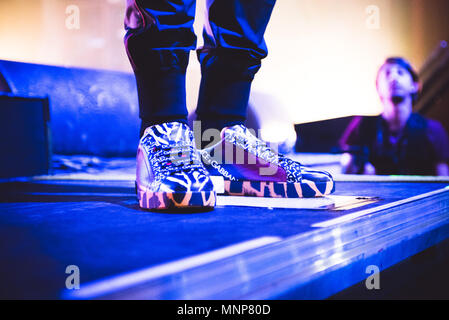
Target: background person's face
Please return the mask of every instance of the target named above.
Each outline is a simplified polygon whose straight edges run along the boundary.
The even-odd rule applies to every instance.
[[[395,64],[385,64],[381,69],[378,76],[377,83],[377,88],[379,95],[382,100],[386,99],[390,100],[396,98],[405,98],[417,92],[418,88],[418,83],[414,82],[411,74],[406,69],[399,65]]]

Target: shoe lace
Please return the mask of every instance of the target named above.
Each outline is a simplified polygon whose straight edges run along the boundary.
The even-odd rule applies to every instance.
[[[246,150],[247,150],[264,160],[268,162],[273,164],[278,165],[286,169],[287,175],[287,182],[293,182],[297,181],[296,175],[299,173],[293,168],[298,168],[298,163],[301,168],[301,163],[292,160],[284,155],[274,151],[272,149],[268,144],[268,143],[262,140],[251,134],[249,138],[247,136],[249,135],[241,135],[233,134],[227,138],[239,145]]]
[[[149,160],[157,176],[168,176],[174,173],[187,172],[193,169],[202,169],[202,165],[198,155],[195,149],[192,145],[182,144],[178,144],[174,145],[153,145],[150,150],[149,155]]]
[[[230,139],[245,149],[250,151],[254,154],[266,161],[278,165],[276,164],[284,163],[289,165],[293,163],[294,161],[288,158],[284,155],[277,152],[273,151],[272,147],[269,146],[268,143],[258,138],[253,135],[252,134],[250,139],[240,135],[233,135]]]

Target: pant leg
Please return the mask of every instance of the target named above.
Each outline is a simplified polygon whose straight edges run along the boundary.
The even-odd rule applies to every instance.
[[[126,50],[135,74],[139,99],[139,115],[142,121],[142,130],[151,125],[171,121],[179,121],[187,123],[186,91],[185,86],[186,72],[190,50],[196,50],[196,38],[193,28],[195,12],[195,0],[127,0],[127,7],[125,19],[125,28],[127,32],[125,39]]]
[[[204,47],[197,51],[198,57],[201,64],[202,77],[197,109],[197,118],[202,120],[202,128],[220,128],[245,122],[251,85],[254,77],[261,66],[261,60],[266,57],[268,52],[264,39],[264,34],[275,4],[275,0],[216,0],[208,4],[208,18],[209,22],[204,29]]]

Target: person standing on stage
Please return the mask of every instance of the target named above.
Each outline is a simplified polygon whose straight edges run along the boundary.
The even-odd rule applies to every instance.
[[[350,123],[342,137],[340,144],[343,149],[352,150],[352,154],[348,153],[343,156],[343,172],[349,174],[407,175],[449,175],[449,141],[448,136],[442,125],[437,121],[426,118],[419,114],[412,112],[412,108],[417,99],[419,92],[419,80],[417,74],[408,61],[400,57],[393,57],[387,59],[378,72],[376,83],[379,96],[383,106],[383,113],[376,117],[357,117]]]
[[[207,19],[204,31],[204,46],[197,51],[202,77],[196,114],[204,129],[215,128],[221,131],[222,140],[217,147],[227,144],[244,152],[246,160],[255,160],[254,164],[233,162],[224,164],[211,161],[205,166],[193,141],[193,134],[187,123],[186,92],[186,72],[190,50],[196,50],[196,38],[193,28],[196,0],[127,0],[125,46],[137,81],[141,126],[141,138],[138,149],[136,186],[140,207],[145,208],[190,207],[213,207],[215,203],[215,193],[209,174],[224,176],[226,191],[247,195],[295,197],[308,197],[326,195],[334,190],[333,180],[329,173],[310,170],[287,158],[276,154],[262,141],[255,137],[244,125],[252,81],[261,66],[261,60],[267,56],[267,49],[264,39],[264,34],[276,0],[223,0],[207,1]],[[268,164],[275,169],[270,175],[261,175],[260,171]]]

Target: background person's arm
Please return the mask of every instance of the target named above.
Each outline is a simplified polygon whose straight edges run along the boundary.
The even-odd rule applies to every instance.
[[[439,176],[449,176],[449,167],[447,163],[438,163],[436,166],[436,174]]]
[[[435,172],[437,176],[449,176],[449,167],[448,163],[449,157],[449,137],[446,131],[439,121],[433,120],[429,120],[429,138],[433,145],[436,155],[436,159]]]
[[[340,162],[342,169],[342,173],[345,174],[356,174],[359,170],[357,169],[359,169],[355,164],[354,158],[351,154],[347,153],[344,153],[341,158]]]
[[[341,162],[342,172],[344,174],[358,174],[371,175],[375,175],[376,173],[375,167],[369,162],[364,163],[363,170],[361,170],[360,166],[356,164],[355,157],[352,155],[348,153],[344,153],[341,158]]]

